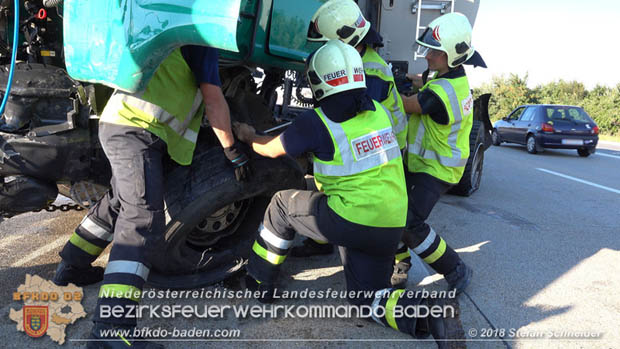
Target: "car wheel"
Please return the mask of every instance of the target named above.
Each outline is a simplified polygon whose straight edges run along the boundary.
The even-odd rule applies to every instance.
[[[501,139],[499,134],[497,130],[493,128],[491,136],[492,138],[492,142],[494,146],[500,146],[501,144]]]
[[[592,154],[591,150],[590,150],[586,148],[579,148],[581,149],[577,149],[577,151],[580,157],[587,157],[591,154]]]
[[[531,154],[536,154],[537,152],[537,148],[536,141],[534,135],[529,135],[526,142],[527,151]]]

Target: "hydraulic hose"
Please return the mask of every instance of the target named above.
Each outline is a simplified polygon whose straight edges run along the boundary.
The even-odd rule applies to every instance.
[[[19,22],[19,0],[14,0],[14,29],[12,54],[11,59],[10,70],[7,85],[0,109],[0,116],[3,115],[5,107],[9,97],[12,84],[12,81],[15,68],[15,64],[18,46]]]

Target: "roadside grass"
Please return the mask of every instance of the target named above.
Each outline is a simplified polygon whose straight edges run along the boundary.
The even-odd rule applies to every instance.
[[[616,142],[620,143],[620,135],[607,135],[599,134],[599,139],[602,140],[607,141]]]

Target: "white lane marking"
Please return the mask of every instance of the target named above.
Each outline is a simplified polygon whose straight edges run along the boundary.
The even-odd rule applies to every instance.
[[[541,168],[536,168],[537,170],[558,176],[564,178],[568,179],[585,184],[601,189],[609,191],[618,194],[620,194],[620,190],[615,189],[597,184],[592,182],[587,181],[577,178],[566,175],[552,171]]]
[[[613,158],[620,159],[620,156],[603,153],[597,152],[596,151],[595,155],[599,155],[605,157],[609,157]]]
[[[41,248],[33,252],[19,260],[11,265],[13,267],[19,267],[24,265],[34,259],[40,256],[65,244],[68,240],[68,236],[63,236]]]
[[[26,238],[22,235],[12,235],[2,240],[0,240],[0,249],[5,247],[5,246],[9,245],[13,242],[21,238]]]

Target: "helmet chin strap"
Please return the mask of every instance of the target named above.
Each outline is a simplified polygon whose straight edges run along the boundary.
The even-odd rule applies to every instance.
[[[424,86],[427,82],[430,71],[431,70],[427,68],[422,74],[422,78],[423,84]]]

